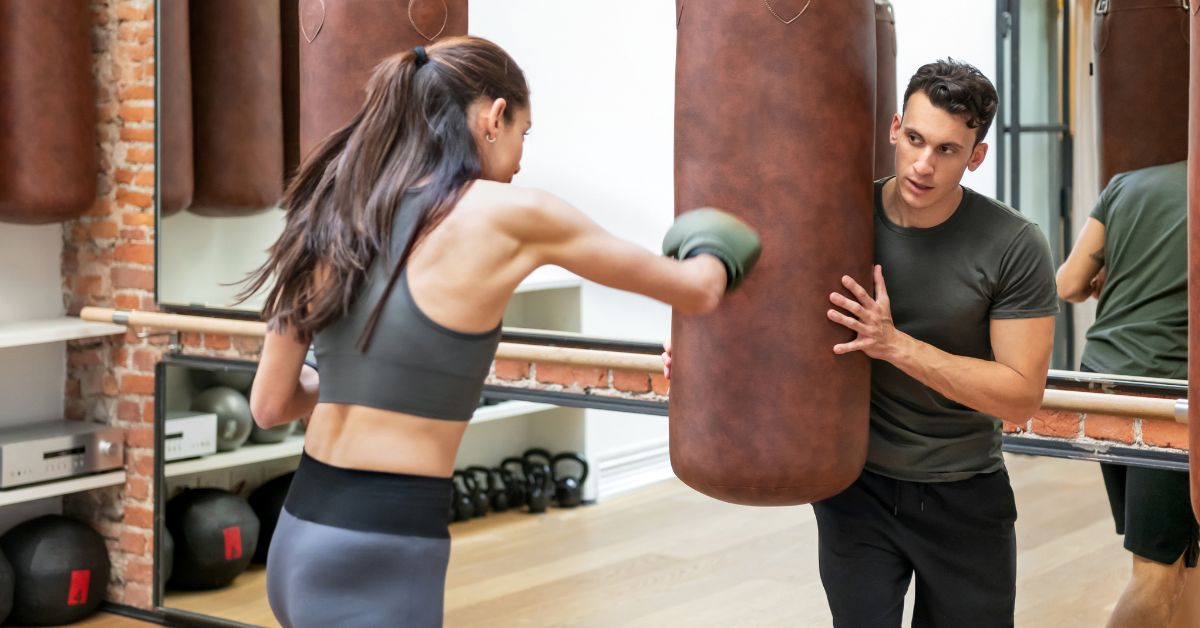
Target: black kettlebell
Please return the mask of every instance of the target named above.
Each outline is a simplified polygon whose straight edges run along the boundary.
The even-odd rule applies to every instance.
[[[468,520],[474,516],[474,502],[467,487],[464,473],[456,470],[453,474],[452,484],[453,488],[452,499],[453,521],[464,521]]]
[[[515,509],[527,505],[527,480],[524,473],[524,463],[520,458],[514,457],[504,458],[498,470],[505,485],[509,505]]]
[[[549,451],[543,448],[538,448],[534,447],[526,450],[522,455],[522,459],[525,463],[527,469],[531,464],[542,465],[546,467],[545,485],[544,489],[549,495],[552,500],[555,488],[554,483],[553,474],[551,470],[553,457]]]
[[[589,471],[589,466],[583,456],[574,452],[564,452],[554,456],[551,461],[551,465],[555,486],[554,498],[559,507],[572,508],[580,505],[583,500],[583,484],[587,479]],[[560,472],[560,463],[567,461],[575,463],[581,468],[578,476]]]
[[[473,474],[464,470],[460,470],[455,473],[460,473],[467,490],[467,494],[472,503],[474,518],[482,517],[486,515],[489,507],[486,495],[482,491]]]
[[[530,513],[541,513],[545,512],[553,495],[552,489],[548,488],[552,485],[552,472],[549,464],[531,461],[526,465],[525,474],[527,479],[528,507]]]
[[[507,485],[502,476],[500,469],[487,469],[481,467],[486,474],[487,482],[487,490],[492,510],[496,512],[504,512],[508,510],[509,506]]]
[[[466,469],[468,479],[474,484],[472,497],[475,501],[476,516],[482,516],[487,514],[491,509],[491,497],[492,491],[489,470],[485,467],[474,465]]]

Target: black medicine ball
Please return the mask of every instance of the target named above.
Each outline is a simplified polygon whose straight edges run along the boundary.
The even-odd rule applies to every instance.
[[[169,586],[173,588],[195,590],[213,589],[227,585],[245,570],[256,550],[259,533],[259,520],[244,499],[228,491],[209,488],[186,490],[168,502],[166,512],[166,525],[176,545]]]
[[[13,579],[12,611],[7,620],[14,624],[36,626],[62,625],[77,622],[93,614],[104,598],[110,575],[111,566],[105,542],[101,535],[84,523],[58,515],[45,515],[19,524],[0,537],[0,549],[11,563]]]

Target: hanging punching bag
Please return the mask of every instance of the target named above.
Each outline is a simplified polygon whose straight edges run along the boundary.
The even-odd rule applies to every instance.
[[[195,190],[190,212],[208,216],[232,216],[252,214],[276,206],[282,194],[284,175],[284,153],[280,7],[279,0],[202,0],[189,3],[194,134]]]
[[[1188,171],[1189,291],[1189,330],[1200,330],[1200,2],[1195,2],[1190,17],[1191,48],[1190,53],[1190,101]],[[1191,500],[1195,516],[1200,522],[1200,461],[1196,458],[1200,449],[1200,368],[1190,366],[1188,391],[1189,403],[1189,449],[1191,488]],[[1200,365],[1200,334],[1193,331],[1189,336],[1189,365]]]
[[[720,500],[747,505],[804,504],[836,494],[857,479],[866,458],[870,361],[860,352],[836,357],[833,345],[851,340],[852,333],[826,319],[830,293],[841,290],[840,278],[847,274],[870,287],[873,252],[873,162],[876,70],[874,0],[731,2],[727,0],[680,0],[677,5],[675,180],[677,213],[698,206],[717,206],[740,216],[761,233],[763,254],[754,274],[711,315],[673,319],[674,368],[670,405],[671,466],[686,485]]]
[[[192,126],[192,101],[189,39],[188,0],[170,0],[159,3],[159,83],[160,105],[158,109],[160,187],[157,192],[161,215],[168,216],[183,210],[191,203],[194,189]]]
[[[0,170],[0,220],[28,224],[40,224],[67,220],[85,212],[94,204],[98,166],[96,123],[91,50],[91,11],[88,0],[0,0],[0,154],[4,163]]]
[[[875,0],[876,36],[876,67],[877,71],[874,179],[878,180],[895,174],[895,148],[890,141],[890,128],[894,115],[900,111],[897,105],[897,74],[896,61],[897,51],[895,23],[893,6],[890,0]]]
[[[301,160],[326,137],[344,126],[363,104],[366,84],[374,68],[386,57],[418,45],[427,45],[444,37],[467,34],[468,0],[299,0],[300,40],[300,144]]]
[[[1188,124],[1188,0],[1097,0],[1093,32],[1097,133],[1100,170],[1099,183],[1101,191],[1115,174],[1186,159],[1188,138],[1182,131]]]

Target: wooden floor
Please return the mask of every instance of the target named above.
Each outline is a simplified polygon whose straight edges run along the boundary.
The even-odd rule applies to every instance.
[[[446,601],[446,627],[498,626],[503,627],[828,626],[831,622],[817,570],[816,529],[811,508],[762,509],[733,506],[708,499],[675,482],[667,482],[589,507],[537,516],[518,514],[497,515],[452,526],[453,546]],[[1103,626],[1129,574],[1129,560],[1112,526],[1098,467],[1092,463],[1011,455],[1008,463],[1018,501],[1018,593],[1016,626],[1064,628]],[[263,591],[264,574],[261,568],[243,574],[231,587],[217,592],[169,595],[166,605],[258,625],[274,626]],[[1199,577],[1188,588],[1200,597]]]

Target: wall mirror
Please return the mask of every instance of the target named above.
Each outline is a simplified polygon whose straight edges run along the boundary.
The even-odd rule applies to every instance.
[[[159,0],[157,8],[158,164],[157,300],[165,310],[254,318],[262,296],[235,307],[236,282],[262,263],[284,220],[277,201],[302,152],[298,59],[304,47],[337,34],[338,23],[326,21],[314,41],[296,13],[314,2],[290,0]],[[655,251],[673,215],[674,7],[669,3],[625,3],[619,12],[605,2],[544,3],[537,0],[438,2],[436,6],[468,12],[469,32],[495,40],[521,62],[534,92],[534,128],[516,184],[548,189],[574,203],[610,231]],[[1002,91],[1002,113],[987,139],[994,149],[982,167],[965,178],[964,184],[1014,205],[1040,223],[1060,262],[1096,198],[1095,149],[1089,109],[1076,106],[1091,99],[1091,11],[1069,1],[894,0],[897,92],[902,93],[912,70],[931,59],[950,56],[975,63]],[[185,431],[190,417],[218,414],[196,404],[207,391],[236,407],[253,377],[253,362],[171,355],[158,370],[159,530],[179,525],[171,500],[202,489],[222,490],[248,503],[255,491],[293,470],[304,439],[301,430],[216,451],[221,430],[232,430],[230,442],[239,440],[245,421],[236,417],[198,430],[216,430],[211,443],[191,444]],[[628,479],[669,477],[663,407],[644,407],[639,415],[598,408],[576,408],[516,392],[489,389],[463,446],[460,464],[493,466],[530,447],[577,451],[593,464],[585,498],[602,499],[640,485]],[[662,305],[587,282],[554,267],[540,269],[521,286],[506,312],[505,327],[658,343],[670,334],[670,310]],[[159,606],[192,621],[202,614],[245,624],[273,625],[265,601],[265,572],[253,562],[226,585],[201,592],[176,584],[158,589]],[[1092,311],[1085,307],[1063,313],[1054,365],[1062,382],[1072,378]],[[250,531],[242,528],[220,551],[251,554]],[[397,2],[397,24],[410,24],[403,5],[411,5],[420,21],[425,2]],[[614,94],[612,99],[579,98],[582,93]],[[945,29],[945,15],[956,15],[957,28]],[[1178,455],[1161,464],[1179,468]],[[1033,452],[1069,457],[1073,452]],[[159,569],[166,554],[160,539]]]

